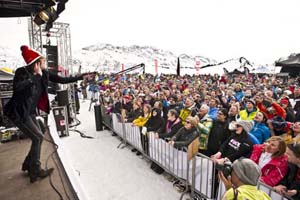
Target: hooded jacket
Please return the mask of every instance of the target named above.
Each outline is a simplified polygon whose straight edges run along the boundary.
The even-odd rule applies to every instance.
[[[226,157],[232,162],[241,157],[249,157],[249,156],[251,153],[253,146],[253,144],[248,134],[244,129],[243,132],[240,134],[232,133],[230,137],[226,140],[224,142],[221,146],[219,151],[222,153],[222,157],[224,158]]]
[[[254,120],[254,125],[250,131],[249,130],[249,134],[251,134],[257,138],[260,144],[263,144],[270,136],[271,135],[270,130],[264,123],[260,123]]]
[[[144,126],[147,127],[147,132],[151,132],[151,131],[155,132],[159,130],[158,129],[162,126],[163,126],[164,122],[164,120],[162,116],[161,115],[162,111],[160,109],[156,108],[154,108],[153,110],[152,108],[151,116]],[[156,112],[157,113],[154,117],[153,112]]]

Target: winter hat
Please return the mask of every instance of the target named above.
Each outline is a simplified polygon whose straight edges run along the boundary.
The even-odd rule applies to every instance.
[[[40,53],[34,50],[29,48],[28,46],[24,45],[22,46],[21,47],[22,55],[27,65],[30,65],[37,60],[42,57],[43,57]]]
[[[281,98],[280,104],[283,104],[288,105],[289,103],[288,99],[284,98],[282,100]]]
[[[253,106],[256,106],[256,102],[252,99],[249,99],[245,102],[249,102],[253,104]]]
[[[275,116],[272,120],[272,126],[276,129],[281,129],[279,130],[283,129],[286,125],[286,121],[280,116]]]
[[[237,125],[238,125],[242,126],[244,130],[248,133],[252,128],[254,126],[254,122],[251,120],[252,121],[246,120],[238,120],[236,124]]]
[[[260,170],[257,164],[253,161],[249,159],[245,158],[241,159],[241,158],[235,161],[234,162],[232,166],[233,170],[237,176],[240,180],[242,182],[247,185],[251,185],[256,186],[258,182],[260,175]]]

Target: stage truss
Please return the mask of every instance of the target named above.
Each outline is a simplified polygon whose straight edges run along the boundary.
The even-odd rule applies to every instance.
[[[68,71],[68,74],[73,74],[72,63],[71,39],[70,28],[69,24],[66,23],[56,22],[53,23],[53,27],[48,31],[44,31],[45,29],[45,25],[43,25],[39,26],[35,24],[33,20],[33,15],[28,21],[28,29],[30,44],[31,48],[32,48],[40,52],[44,55],[45,55],[44,50],[44,46],[49,45],[56,45],[58,49],[58,66],[62,66],[64,68]]]

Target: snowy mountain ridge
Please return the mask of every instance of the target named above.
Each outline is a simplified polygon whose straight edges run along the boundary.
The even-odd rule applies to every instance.
[[[82,67],[81,72],[95,71],[99,72],[114,73],[142,63],[145,63],[145,72],[154,74],[159,73],[172,74],[176,74],[177,65],[179,56],[180,60],[181,74],[213,74],[211,73],[223,74],[223,68],[226,68],[229,72],[236,68],[240,68],[242,64],[240,58],[232,59],[228,62],[223,64],[219,63],[219,65],[212,68],[200,68],[207,65],[213,65],[218,64],[216,60],[200,56],[193,56],[185,54],[177,55],[170,51],[160,49],[150,46],[140,46],[136,45],[128,46],[116,46],[109,44],[99,43],[97,44],[91,45],[78,50],[74,51],[72,56],[73,70],[76,72],[81,64]],[[8,67],[15,70],[17,67],[24,66],[24,62],[21,55],[21,52],[17,52],[9,48],[0,46],[0,67]],[[270,71],[269,67],[265,67],[264,69],[254,70],[252,69],[263,66],[257,65],[253,64],[249,68],[251,72],[266,72]]]
[[[176,73],[177,61],[178,56],[170,51],[164,50],[149,46],[140,46],[136,45],[128,46],[115,46],[108,44],[99,43],[97,44],[82,48],[82,49],[74,52],[73,57],[73,63],[76,65],[82,65],[82,70],[102,71],[117,72],[122,70],[122,64],[124,69],[134,66],[141,63],[144,63],[146,67],[145,71],[148,73],[155,73],[155,66],[157,63],[157,69],[158,73]],[[185,54],[179,55],[180,59],[180,63],[182,68],[191,68],[195,69],[195,65],[203,66],[209,64],[213,64],[218,63],[214,60],[200,56],[192,56]]]

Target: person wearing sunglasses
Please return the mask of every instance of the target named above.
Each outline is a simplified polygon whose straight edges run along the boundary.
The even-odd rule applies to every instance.
[[[186,119],[183,127],[179,129],[177,133],[173,136],[169,142],[169,144],[173,145],[175,148],[179,148],[186,147],[195,140],[198,136],[197,129],[196,130],[197,121],[194,117],[190,116],[189,115]]]

